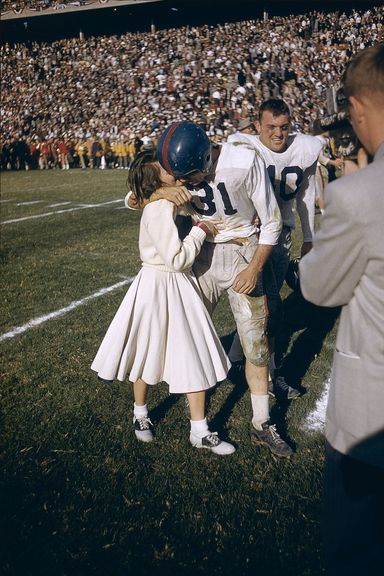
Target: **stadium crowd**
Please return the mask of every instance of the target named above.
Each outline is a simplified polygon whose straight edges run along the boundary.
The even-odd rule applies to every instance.
[[[213,26],[185,27],[117,36],[66,39],[51,43],[5,44],[0,48],[3,67],[1,82],[1,116],[2,120],[1,169],[92,167],[113,167],[128,168],[136,152],[143,146],[150,146],[156,142],[157,134],[172,120],[187,119],[202,124],[211,138],[216,141],[226,139],[237,127],[241,119],[255,117],[261,101],[271,97],[282,97],[291,106],[294,129],[309,133],[314,120],[326,113],[325,90],[338,79],[351,55],[383,38],[384,7],[376,7],[363,11],[324,13],[318,11],[303,15],[229,23]]]
[[[85,0],[13,0],[0,0],[0,13],[4,15],[10,12],[16,14],[20,14],[24,12],[38,12],[50,9],[55,10],[63,9],[67,7],[65,6],[79,7],[92,2]]]

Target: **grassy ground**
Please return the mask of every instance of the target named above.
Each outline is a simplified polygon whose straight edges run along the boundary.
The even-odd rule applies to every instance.
[[[157,385],[148,401],[158,436],[152,445],[139,445],[132,434],[131,419],[132,393],[130,383],[101,384],[89,368],[100,341],[126,291],[126,286],[84,303],[68,313],[0,341],[1,354],[0,543],[0,572],[6,576],[109,576],[162,574],[228,576],[253,574],[315,576],[322,574],[319,516],[323,459],[323,434],[307,430],[305,423],[322,392],[329,373],[334,335],[334,318],[302,306],[287,288],[285,306],[287,317],[287,370],[290,380],[305,387],[307,393],[292,405],[279,405],[271,401],[272,413],[283,436],[296,447],[296,455],[288,461],[274,460],[269,452],[249,442],[250,400],[244,384],[227,380],[216,387],[210,401],[209,416],[213,426],[237,445],[237,453],[225,459],[190,448],[183,397],[168,395],[166,384]],[[1,221],[35,217],[2,225],[2,280],[1,293],[2,314],[0,335],[136,274],[140,265],[137,246],[139,214],[121,208],[122,202],[85,209],[84,204],[101,204],[125,197],[126,171],[46,171],[1,174]],[[219,334],[226,340],[234,327],[226,299],[222,300],[214,318]],[[71,211],[43,217],[36,216],[61,210]]]

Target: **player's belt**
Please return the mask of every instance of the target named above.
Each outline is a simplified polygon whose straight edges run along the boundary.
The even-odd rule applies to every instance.
[[[225,241],[222,243],[229,244],[234,244],[239,246],[243,246],[249,243],[250,240],[254,234],[251,234],[251,235],[247,237],[243,237],[235,238]]]

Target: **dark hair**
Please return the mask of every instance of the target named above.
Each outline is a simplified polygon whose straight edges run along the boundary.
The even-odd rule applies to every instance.
[[[276,117],[284,114],[290,116],[290,110],[287,104],[281,99],[276,99],[272,98],[265,101],[260,105],[259,112],[259,122],[265,110],[266,111],[270,111],[274,117]]]
[[[145,150],[138,154],[133,161],[130,167],[128,177],[128,186],[134,196],[139,202],[145,199],[148,199],[154,191],[162,186],[159,165],[157,164],[156,151],[154,150]]]

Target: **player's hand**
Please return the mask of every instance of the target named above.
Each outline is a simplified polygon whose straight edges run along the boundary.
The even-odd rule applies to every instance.
[[[301,257],[303,257],[311,250],[313,246],[312,242],[305,242],[302,244],[301,251]]]
[[[248,294],[252,292],[255,288],[257,283],[257,279],[258,277],[253,270],[247,267],[236,276],[234,281],[232,285],[233,290],[239,293],[243,293]]]
[[[135,197],[131,191],[125,196],[124,202],[126,207],[133,210],[139,210],[143,209],[145,205],[149,203],[149,199],[142,199],[140,200]]]
[[[344,159],[340,158],[338,158],[334,160],[334,164],[337,169],[342,170],[344,169]]]
[[[192,196],[185,186],[178,185],[176,186],[164,186],[156,190],[156,192],[151,196],[155,196],[156,199],[165,199],[173,203],[178,207],[182,206],[187,203],[192,199]]]

